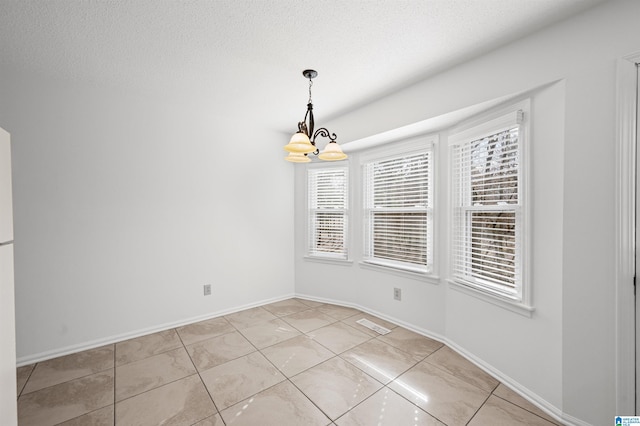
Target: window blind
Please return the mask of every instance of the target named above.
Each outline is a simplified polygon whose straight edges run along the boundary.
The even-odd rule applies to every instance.
[[[348,172],[346,168],[324,168],[322,169],[309,169],[308,174],[308,187],[309,235],[308,239],[309,245],[308,254],[314,256],[326,256],[347,259],[347,218],[348,196]]]
[[[429,271],[432,265],[432,199],[432,151],[429,150],[366,163],[364,167],[364,183],[366,226],[365,259],[370,262],[412,270]]]
[[[521,286],[521,218],[522,210],[520,193],[521,159],[521,147],[518,121],[514,121],[505,129],[482,137],[459,141],[451,145],[453,205],[452,260],[452,272],[455,280],[486,288],[511,297],[519,297]]]

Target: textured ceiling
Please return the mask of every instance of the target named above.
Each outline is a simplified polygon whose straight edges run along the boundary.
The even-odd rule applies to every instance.
[[[366,103],[434,73],[488,51],[597,4],[602,0],[320,0],[313,1],[293,0],[103,0],[0,0],[0,66],[20,71],[43,73],[53,77],[189,103],[223,119],[278,131],[294,130],[296,122],[302,118],[307,100],[307,82],[300,74],[304,68],[313,68],[320,72],[313,89],[316,117],[321,120]]]

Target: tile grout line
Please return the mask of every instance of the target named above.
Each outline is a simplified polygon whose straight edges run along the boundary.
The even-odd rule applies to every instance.
[[[31,394],[56,386],[71,382],[72,381],[84,378],[110,370],[116,367],[108,367],[98,370],[90,372],[81,376],[75,377],[34,390],[25,393],[24,390],[35,372],[37,366],[52,360],[59,359],[57,358],[51,358],[51,359],[34,364],[34,367],[31,372],[20,393],[20,397]],[[97,349],[105,348],[111,345],[114,345],[114,353],[115,351],[115,344],[108,344],[106,345],[88,350],[89,351],[93,351]],[[58,358],[62,358],[74,355],[88,351],[83,351],[66,355]]]
[[[129,361],[117,366],[117,367],[121,367],[138,362],[143,361],[154,356],[165,354],[173,350],[179,349],[181,347],[175,347],[164,350],[160,352],[154,353],[150,355],[143,358],[137,359],[133,361]]]
[[[207,393],[216,411],[214,415],[219,415],[225,425],[226,425],[218,408],[212,396],[201,375],[199,370],[195,364],[184,343],[184,342],[177,329],[175,329],[177,335],[182,345],[182,347],[194,368],[202,385]],[[196,423],[204,420],[209,417],[196,421]]]
[[[466,376],[461,376],[453,373],[441,367],[441,365],[433,363],[427,360],[437,352],[446,347],[449,347],[444,343],[443,346],[439,348],[435,351],[425,357],[421,362],[426,362],[431,366],[455,378],[484,392],[489,392],[491,395],[493,392],[502,382],[501,382],[490,374],[486,373],[488,376],[496,380],[499,383],[490,390],[484,389],[475,384],[468,381]]]
[[[24,384],[21,388],[17,396],[17,399],[20,399],[26,386],[30,379],[38,363],[35,363],[29,374]]]
[[[262,356],[280,372],[286,380],[288,380],[287,376],[282,373],[262,352],[246,335],[242,333],[241,329],[226,318],[224,318],[234,329],[234,330],[254,348],[254,351],[248,354],[236,357],[223,363],[210,368],[214,368],[220,365],[223,365],[229,362],[234,361],[252,354],[254,353],[258,353]],[[220,418],[226,426],[226,422],[211,395],[208,388],[201,377],[200,372],[194,364],[200,378],[216,408],[217,412],[220,416]],[[283,382],[284,380],[277,383],[247,397],[224,409],[225,410],[238,403],[254,396],[263,391],[271,388]],[[257,322],[248,324],[244,329],[250,328],[264,322],[274,321],[271,319],[269,320],[261,320]],[[273,313],[263,308],[268,313],[275,316]],[[204,341],[213,339],[220,336],[216,336],[209,339],[205,339]],[[187,351],[190,359],[193,363],[191,356]],[[277,315],[275,319],[280,319]],[[231,332],[224,334],[230,334]],[[270,345],[269,347],[274,345]]]
[[[324,415],[328,418],[331,423],[329,424],[334,424],[334,420],[323,410],[301,389],[290,379],[292,378],[287,377],[286,380],[300,392],[306,399]],[[299,374],[303,373],[301,372],[302,373],[297,373]]]
[[[286,379],[297,389],[315,406],[331,421],[331,424],[335,424],[336,421],[351,411],[378,392],[379,390],[374,392],[354,406],[350,408],[335,419],[333,419],[323,410],[301,389],[289,378]],[[334,356],[302,371],[296,374],[297,375],[301,374],[321,364],[329,361],[333,359],[338,358],[346,362],[349,362],[340,356],[341,354],[360,345],[357,345],[338,354],[318,342],[306,333],[303,334],[331,352]],[[370,377],[374,380],[380,382],[376,379],[354,365],[357,368],[364,374]],[[336,322],[341,322],[341,319],[336,321],[325,326],[330,326]],[[373,337],[360,344],[368,342],[376,337]],[[344,324],[350,327],[350,324],[342,323]],[[309,333],[316,330],[315,329],[309,331]],[[383,387],[381,389],[386,386],[382,383]],[[319,328],[323,328],[324,326]]]
[[[492,395],[512,405],[528,412],[537,417],[557,426],[560,426],[555,420],[553,421],[543,417],[536,413],[530,410],[504,398],[500,396],[495,394],[492,392],[491,396]]]
[[[467,422],[466,425],[468,425],[478,413],[487,402],[493,393],[489,393],[489,394],[485,399],[481,405],[479,406],[471,417]]]
[[[281,373],[285,376],[286,380],[293,386],[315,407],[324,415],[329,419],[331,425],[335,424],[333,419],[320,407],[301,389],[291,380],[291,377],[286,376],[281,370]],[[294,375],[293,377],[297,376],[319,365],[329,361],[339,356],[335,352],[318,342],[306,333],[301,332],[303,336],[307,337],[332,353],[334,355],[327,359],[304,370]],[[275,369],[278,367],[274,365]],[[313,329],[308,332],[314,331]],[[272,361],[267,358],[270,362]],[[330,325],[334,323],[328,324]]]
[[[175,329],[182,346],[187,353],[187,354],[199,377],[202,383],[210,397],[211,401],[212,401],[217,412],[216,414],[220,414],[220,410],[218,408],[209,391],[209,390],[204,383],[200,374],[200,372],[196,366],[187,349],[181,336],[179,332]],[[255,350],[253,353],[258,353],[265,358],[268,362],[272,364],[276,370],[281,371],[263,354],[262,350],[260,349],[254,344],[243,334],[239,328],[223,316],[224,319],[233,327],[235,331],[247,341]],[[283,376],[286,379],[284,380],[266,388],[260,391],[259,393],[263,391],[271,388],[285,381],[285,380],[288,381],[293,384],[286,375],[285,375],[281,372],[280,372]],[[271,320],[262,320],[252,324],[247,324],[247,328],[257,325],[263,322],[267,322]],[[220,335],[219,336],[215,336],[209,339],[205,339],[201,341],[195,342],[191,345],[193,345],[210,340],[216,337],[219,337]],[[295,327],[293,325],[289,324],[292,327],[297,330],[302,334],[300,335],[307,335]],[[262,349],[266,349],[267,348],[275,345],[282,342],[278,342],[273,345],[268,346]],[[305,311],[313,308],[308,307],[310,308],[299,311],[297,312]],[[258,393],[248,396],[248,398],[254,397],[254,396]],[[224,420],[221,415],[220,416],[221,420],[226,424]],[[229,334],[233,332],[233,331],[228,332],[230,333],[224,333],[221,335]],[[276,315],[271,312],[265,309],[268,312],[273,315]],[[280,317],[276,316],[276,319],[280,319],[283,317]],[[238,359],[243,357],[241,356],[239,357],[233,359]],[[229,362],[233,360],[230,360],[226,362]],[[158,354],[154,354],[154,356],[156,355]],[[328,416],[327,417],[331,420]],[[282,315],[285,316],[287,315]],[[176,348],[172,349],[173,350]]]
[[[273,363],[262,351],[263,350],[274,346],[292,339],[293,337],[274,344],[261,349],[255,348],[271,365],[285,377],[285,380],[271,386],[251,396],[254,397],[259,393],[276,386],[286,381],[296,388],[308,401],[329,419],[331,425],[335,424],[333,419],[320,407],[301,389],[290,379],[292,378],[288,376]],[[327,359],[308,368],[295,374],[294,376],[297,376],[321,364],[329,361],[335,358],[339,358],[342,359],[339,354],[337,354],[333,351],[331,349],[327,348],[319,342],[315,342],[317,341],[307,334],[318,329],[311,330],[308,332],[304,332],[292,325],[287,322],[290,326],[299,331],[301,335],[311,339],[313,341],[333,354],[334,355]],[[336,420],[341,417],[345,414],[351,410],[348,410],[335,419]],[[336,321],[324,326],[329,326],[335,323],[341,321],[336,319]],[[317,329],[324,327],[323,325]],[[288,315],[283,315],[281,318]],[[290,315],[296,314],[295,312]],[[366,340],[368,341],[372,339]]]
[[[276,386],[290,379],[262,352],[262,350],[257,347],[237,326],[230,322],[231,325],[235,328],[236,332],[242,336],[255,350],[249,354],[238,357],[219,365],[224,365],[225,363],[233,361],[249,355],[253,353],[258,353],[268,361],[285,379],[251,395],[225,408],[225,410],[247,399],[255,397],[259,393],[263,392]],[[265,322],[273,321],[273,319],[269,320],[262,320],[253,324],[249,324],[243,329],[247,329]],[[275,319],[281,319],[282,317],[275,314],[267,309],[263,308],[267,312],[276,317]],[[226,426],[226,423],[219,410],[218,411],[223,422]],[[279,342],[269,346],[262,349],[270,347],[283,342]],[[283,341],[290,340],[291,339],[287,339]]]
[[[460,377],[433,364],[427,361],[429,357],[448,345],[442,344],[439,348],[424,356],[414,364],[396,376],[386,384],[372,376],[369,376],[383,385],[382,389],[387,389],[394,393],[433,418],[444,424],[444,422],[431,413],[421,408],[404,396],[394,391],[389,385],[397,380],[401,376],[409,371],[422,362],[426,362],[430,365],[432,365],[447,374],[457,378],[468,384],[473,386],[482,391],[487,392],[486,390],[468,382]],[[413,355],[400,348],[395,345],[380,339],[381,336],[375,336],[337,355],[346,362],[350,362],[342,356],[345,353],[373,340],[378,340],[400,351],[412,356]],[[498,381],[498,384],[491,390],[483,403],[479,407],[469,421],[473,418],[478,411],[482,408],[491,395],[493,395],[493,391],[502,383]],[[378,390],[353,407],[336,419],[337,420],[348,413],[380,391]],[[362,370],[357,365],[352,364],[364,373],[368,375],[368,373]],[[344,324],[355,329],[356,328],[347,323],[339,320]],[[358,315],[356,314],[351,317]]]
[[[392,379],[387,384],[383,383],[379,380],[362,370],[361,371],[374,379],[383,385],[382,389],[387,389],[405,400],[418,409],[424,412],[438,421],[446,425],[446,423],[438,418],[433,414],[422,408],[407,398],[403,395],[397,392],[389,386],[392,383],[396,382],[396,380],[409,371],[425,360],[429,355],[427,355],[421,360],[417,362],[410,367],[400,373]],[[355,406],[342,415],[343,416],[354,409],[368,399],[381,390],[378,390]],[[379,337],[373,337],[373,338],[365,342],[348,350],[350,350]],[[396,349],[401,350],[393,345],[389,345]],[[353,364],[356,368],[360,369],[357,365]],[[345,360],[346,363],[350,361]],[[406,353],[408,352],[402,351]]]

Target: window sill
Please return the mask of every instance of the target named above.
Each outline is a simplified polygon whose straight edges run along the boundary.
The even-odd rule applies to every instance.
[[[331,257],[327,256],[328,257],[318,256],[311,256],[307,255],[302,258],[306,261],[314,262],[319,263],[331,264],[345,266],[351,266],[353,263],[353,261],[348,259],[343,259]]]
[[[522,302],[517,301],[477,289],[471,286],[452,280],[447,280],[449,287],[455,290],[511,311],[517,313],[526,317],[531,318],[535,309],[534,307]]]
[[[407,269],[403,269],[380,264],[366,261],[359,262],[359,264],[362,268],[376,271],[383,272],[402,277],[407,278],[413,279],[434,284],[439,284],[440,280],[437,276],[429,274],[425,272],[413,271]]]

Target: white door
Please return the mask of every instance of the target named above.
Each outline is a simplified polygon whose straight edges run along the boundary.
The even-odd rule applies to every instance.
[[[16,355],[15,326],[14,273],[13,254],[12,206],[11,187],[11,162],[10,139],[9,134],[0,127],[0,417],[3,425],[13,426],[17,425]]]
[[[637,63],[636,65],[636,130],[635,134],[636,140],[636,186],[635,190],[636,194],[636,205],[635,212],[636,216],[635,255],[635,270],[636,272],[634,280],[635,286],[635,337],[636,355],[635,360],[636,364],[635,369],[636,381],[635,404],[635,415],[640,415],[640,389],[637,389],[640,385],[640,293],[640,277],[637,276],[640,269],[640,232],[638,232],[640,223],[640,150],[638,132],[640,128],[640,109],[637,102],[640,98],[640,75]]]
[[[13,245],[2,245],[0,249],[0,414],[3,424],[10,425],[17,425],[16,356],[15,349],[15,332],[13,266]]]

